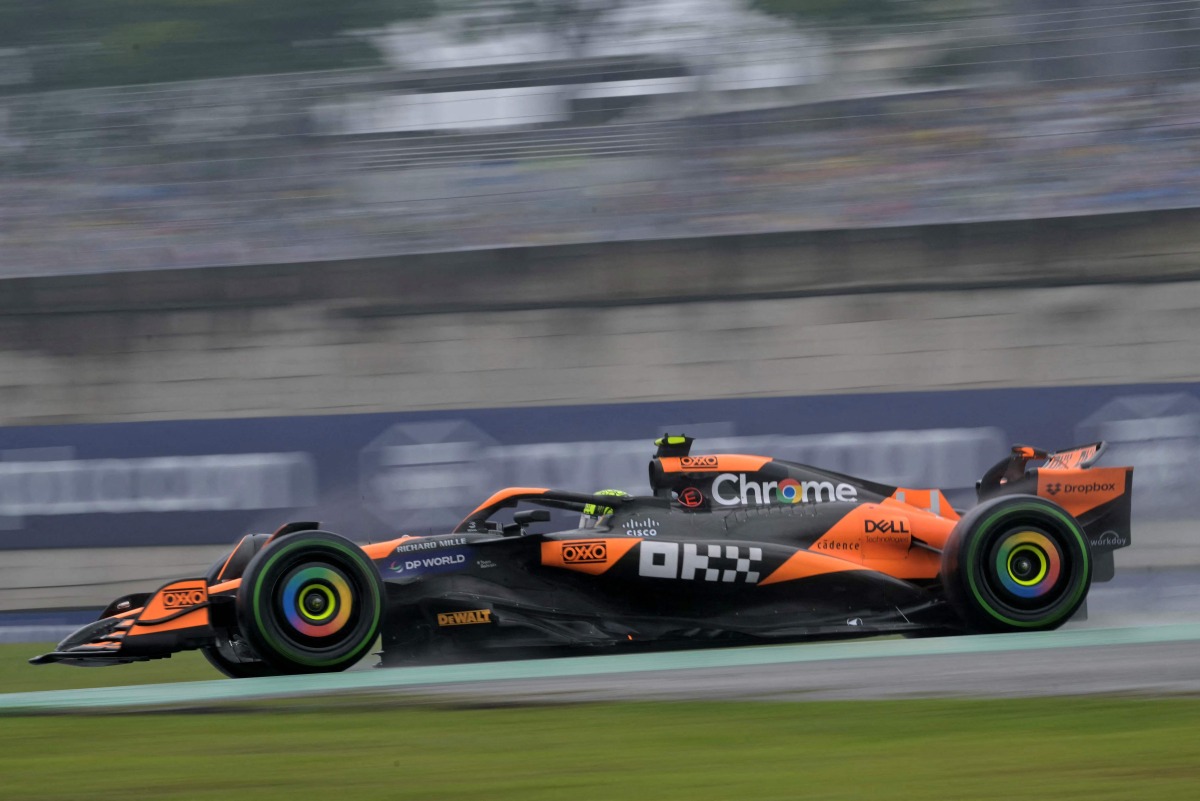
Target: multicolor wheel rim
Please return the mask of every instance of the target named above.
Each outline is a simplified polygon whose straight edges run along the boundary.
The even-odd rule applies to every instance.
[[[1063,559],[1060,549],[1050,537],[1038,531],[1022,530],[1006,536],[997,546],[995,560],[996,574],[1003,589],[1014,596],[1025,599],[1038,598],[1052,592],[1062,571]]]
[[[353,595],[349,582],[340,572],[325,566],[309,566],[296,571],[287,578],[282,591],[281,602],[285,617],[290,626],[303,635],[315,638],[329,637],[340,632],[351,618],[353,606]]]

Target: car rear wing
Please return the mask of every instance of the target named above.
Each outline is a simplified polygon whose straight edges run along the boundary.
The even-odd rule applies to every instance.
[[[1111,580],[1114,570],[1112,552],[1131,543],[1132,466],[1102,467],[1095,466],[1107,447],[1103,441],[1052,452],[1024,445],[1014,445],[1011,455],[989,469],[976,485],[980,502],[1008,494],[1031,494],[1043,497],[1059,505],[1078,520],[1089,540],[1095,561],[1093,581]],[[1029,465],[1040,462],[1035,468]]]

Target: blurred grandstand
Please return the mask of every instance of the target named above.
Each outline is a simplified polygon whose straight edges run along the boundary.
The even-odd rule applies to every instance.
[[[1200,205],[1200,3],[1189,0],[968,4],[921,21],[864,27],[789,23],[733,0],[614,1],[575,5],[587,12],[553,24],[517,16],[509,4],[462,4],[453,11],[365,33],[385,57],[381,66],[44,91],[24,51],[0,47],[0,276],[338,259],[450,249],[1038,217]]]

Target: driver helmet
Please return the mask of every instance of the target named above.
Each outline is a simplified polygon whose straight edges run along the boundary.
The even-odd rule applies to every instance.
[[[585,529],[595,528],[606,516],[613,514],[613,508],[590,503],[583,506],[578,528]],[[605,495],[625,497],[629,497],[629,494],[621,490],[613,489],[603,489],[592,494],[597,495]]]

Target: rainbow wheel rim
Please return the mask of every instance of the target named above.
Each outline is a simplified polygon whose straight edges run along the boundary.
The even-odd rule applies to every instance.
[[[1023,599],[1039,598],[1048,594],[1054,589],[1062,572],[1063,558],[1058,545],[1046,534],[1033,530],[1022,530],[1005,536],[998,545],[995,558],[996,573],[1001,587],[1012,596]]]
[[[325,566],[307,566],[288,575],[280,599],[286,621],[294,630],[307,637],[318,638],[330,637],[342,631],[350,620],[353,608],[353,594],[349,582],[341,572]]]

